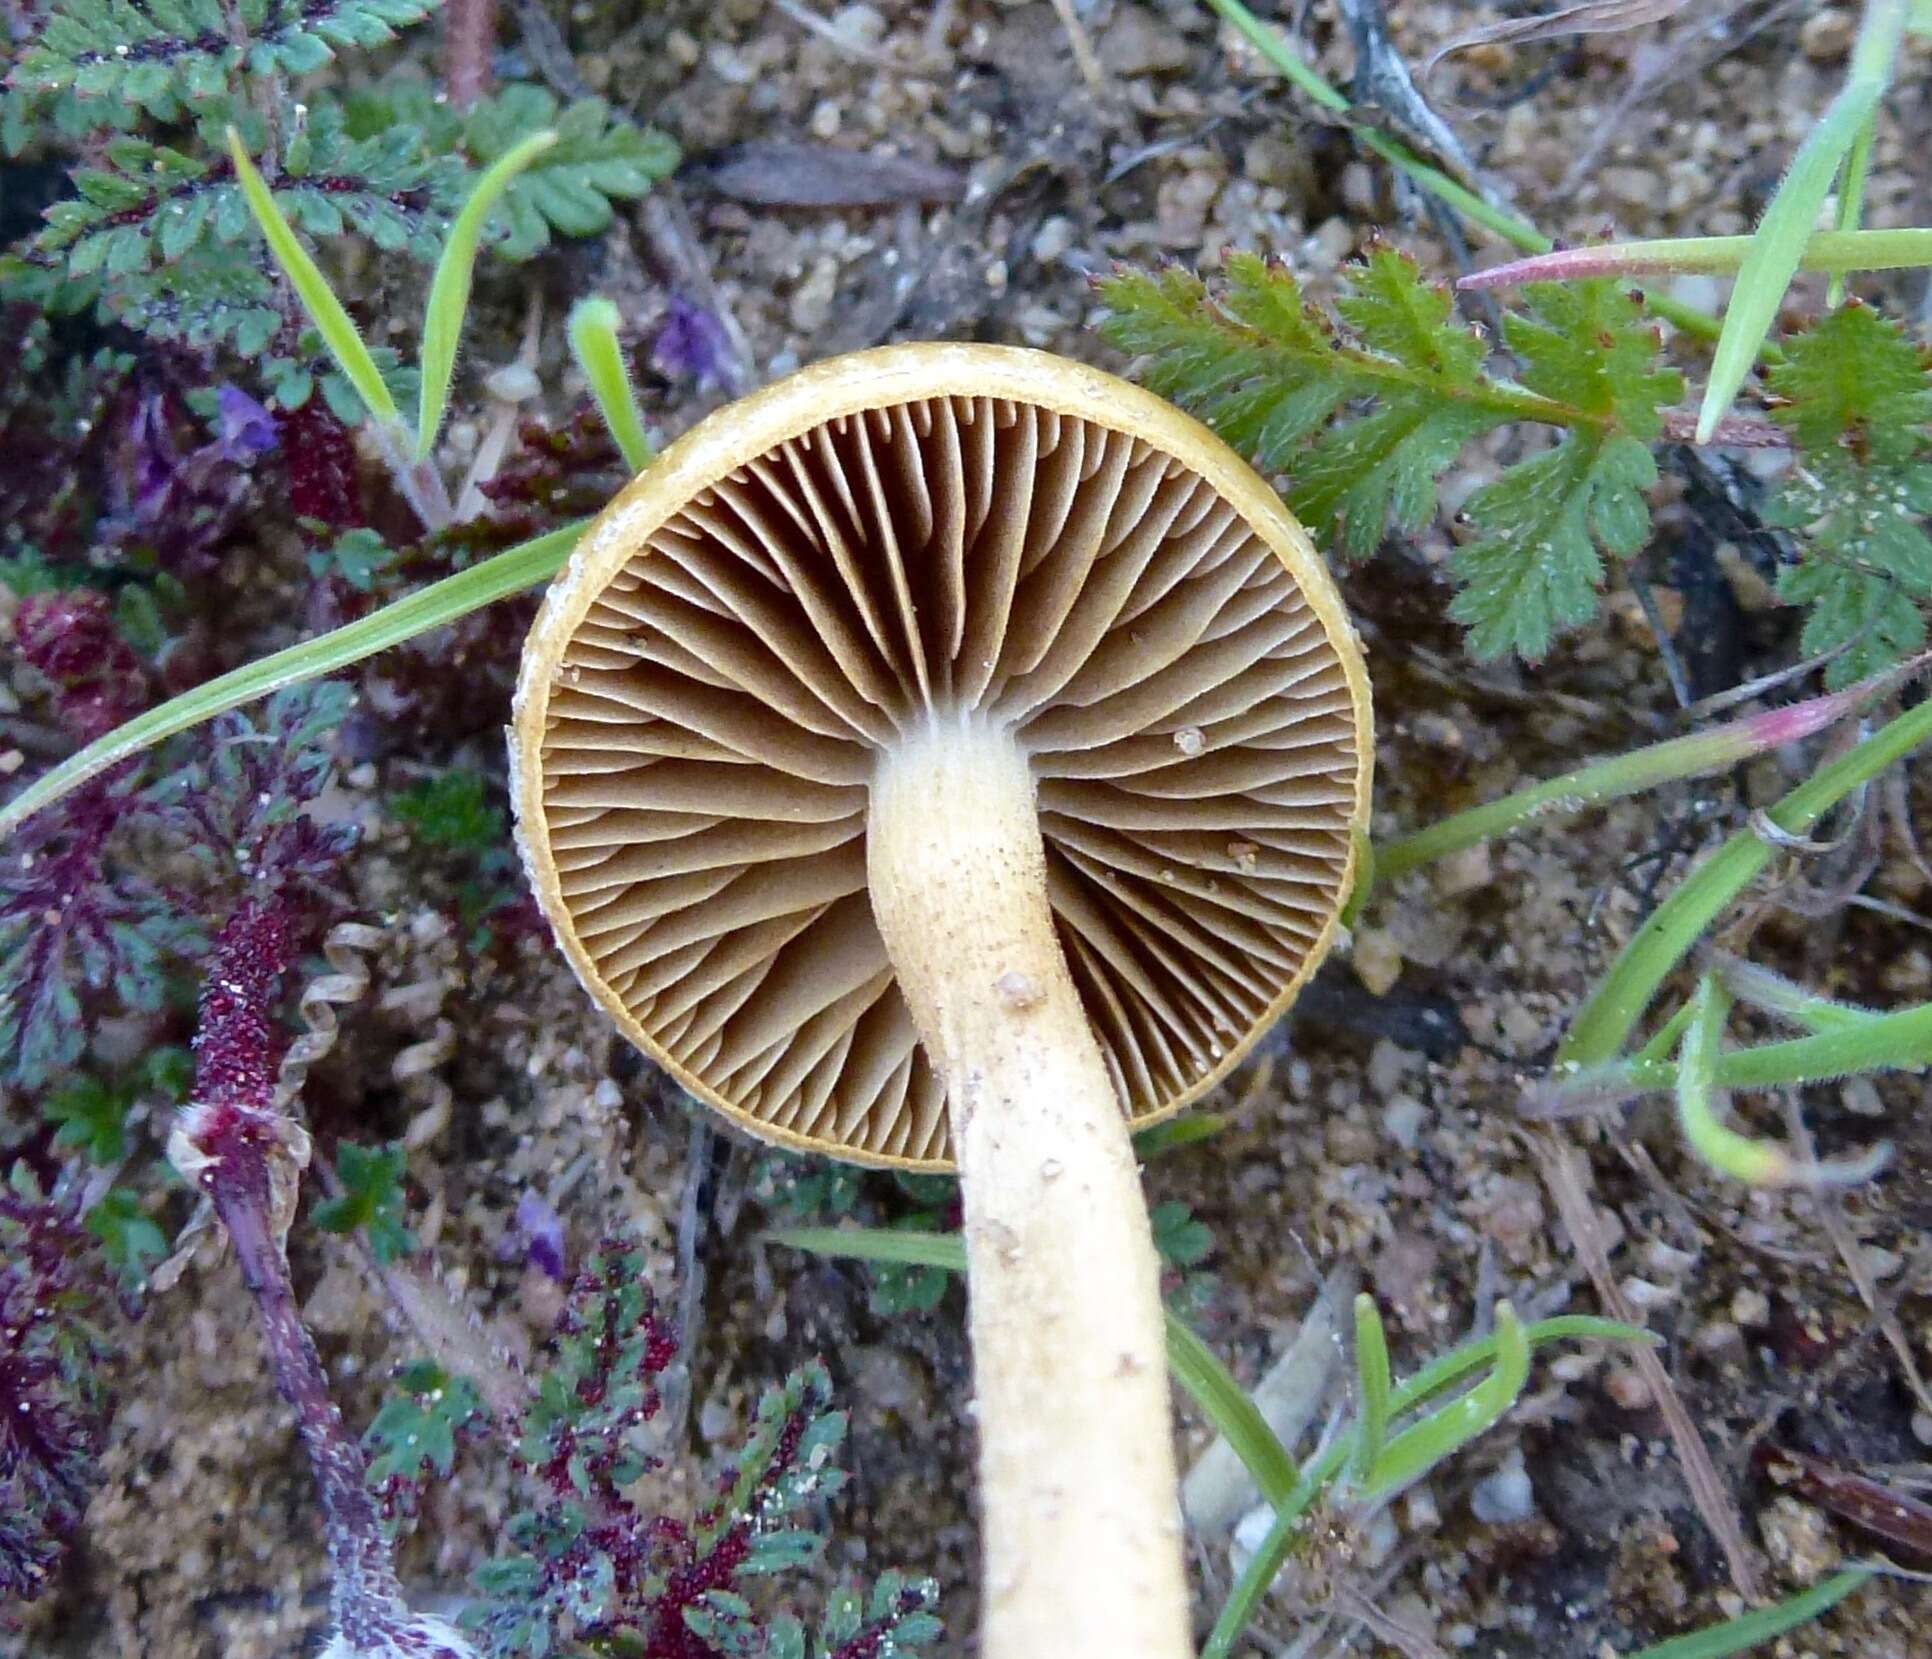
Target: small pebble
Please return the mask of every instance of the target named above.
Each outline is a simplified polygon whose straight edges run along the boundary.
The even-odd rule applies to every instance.
[[[1471,1511],[1477,1520],[1490,1525],[1517,1524],[1528,1520],[1535,1514],[1533,1486],[1518,1454],[1500,1468],[1477,1483],[1470,1498]]]
[[[1383,996],[1393,989],[1402,972],[1402,956],[1393,936],[1386,929],[1364,929],[1355,938],[1352,959],[1357,976],[1372,995]]]
[[[1103,68],[1116,75],[1134,77],[1181,70],[1189,64],[1187,41],[1165,25],[1154,13],[1136,6],[1118,8],[1111,23],[1101,30],[1095,47]]]
[[[1624,1410],[1635,1411],[1647,1408],[1653,1402],[1650,1387],[1638,1372],[1628,1367],[1619,1367],[1611,1372],[1605,1380],[1605,1389],[1614,1403]]]
[[[1800,1585],[1813,1584],[1839,1565],[1842,1555],[1830,1522],[1822,1512],[1787,1493],[1776,1497],[1758,1516],[1759,1528],[1767,1552],[1788,1580]]]

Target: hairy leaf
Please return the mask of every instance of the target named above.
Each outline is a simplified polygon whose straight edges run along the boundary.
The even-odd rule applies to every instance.
[[[1521,370],[1513,381],[1486,370],[1483,339],[1456,318],[1448,292],[1424,282],[1411,260],[1380,248],[1349,274],[1332,319],[1310,303],[1289,271],[1250,255],[1230,255],[1223,283],[1213,286],[1186,272],[1121,272],[1101,286],[1110,314],[1102,330],[1118,347],[1142,356],[1145,382],[1194,412],[1268,472],[1286,474],[1288,500],[1312,531],[1353,559],[1373,554],[1389,527],[1417,531],[1436,514],[1438,481],[1472,440],[1510,422],[1532,422],[1559,428],[1561,442],[1518,464],[1467,504],[1477,536],[1452,567],[1463,587],[1453,614],[1471,627],[1476,654],[1542,655],[1555,633],[1593,614],[1604,552],[1625,556],[1640,547],[1650,523],[1644,493],[1656,477],[1646,447],[1663,431],[1659,407],[1681,393],[1681,377],[1657,367],[1658,339],[1633,300],[1606,281],[1532,287],[1503,326]]]
[[[1932,598],[1932,547],[1921,522],[1932,509],[1932,460],[1926,459],[1926,421],[1932,417],[1932,377],[1919,349],[1898,325],[1859,305],[1847,305],[1789,343],[1786,359],[1770,376],[1771,389],[1783,400],[1772,412],[1800,444],[1799,462],[1766,504],[1766,522],[1803,532],[1802,559],[1779,574],[1779,597],[1810,607],[1801,642],[1806,654],[1838,651],[1827,672],[1833,689],[1854,683],[1918,650],[1927,637],[1921,603]]]
[[[188,108],[225,96],[235,72],[308,74],[330,60],[341,46],[370,47],[392,39],[397,30],[428,17],[437,0],[219,0],[60,0],[12,76],[18,87],[41,94],[70,91],[80,100],[141,107],[159,119],[177,118]]]

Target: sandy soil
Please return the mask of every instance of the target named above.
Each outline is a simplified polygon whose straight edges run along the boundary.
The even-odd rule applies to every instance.
[[[1771,1486],[1750,1455],[1767,1436],[1861,1466],[1925,1471],[1932,1426],[1839,1252],[1850,1240],[1920,1363],[1928,1362],[1932,1142],[1917,1080],[1806,1091],[1801,1110],[1827,1152],[1894,1138],[1895,1173],[1826,1213],[1808,1198],[1743,1194],[1701,1173],[1657,1115],[1529,1133],[1520,1092],[1594,975],[1660,891],[1789,775],[1771,761],[1458,858],[1385,891],[1292,1029],[1224,1090],[1225,1132],[1152,1165],[1149,1196],[1186,1200],[1215,1235],[1207,1334],[1248,1382],[1286,1345],[1329,1273],[1348,1264],[1381,1299],[1405,1368],[1472,1330],[1498,1294],[1541,1312],[1604,1308],[1556,1210],[1550,1149],[1571,1149],[1608,1243],[1608,1277],[1650,1326],[1766,1589],[1785,1594],[1868,1545]],[[1320,286],[1378,231],[1451,271],[1457,257],[1408,198],[1199,7],[1098,1],[1084,10],[1104,79],[1090,89],[1049,4],[854,5],[836,13],[837,45],[760,0],[576,10],[565,25],[585,81],[668,128],[705,161],[684,194],[759,376],[886,337],[1016,340],[1099,358],[1088,275],[1116,260],[1205,262],[1229,245],[1277,251]],[[543,941],[505,938],[479,957],[451,933],[452,875],[419,861],[373,806],[423,763],[500,770],[497,709],[454,751],[376,756],[350,775],[348,804],[375,827],[355,872],[362,904],[390,928],[377,986],[419,988],[398,1007],[351,1012],[344,1045],[317,1073],[309,1110],[367,1140],[401,1133],[434,1090],[391,1080],[394,1054],[447,1017],[451,1121],[415,1159],[422,1233],[465,1296],[527,1344],[553,1311],[548,1283],[498,1250],[520,1193],[534,1185],[567,1216],[575,1247],[616,1226],[641,1229],[662,1294],[672,1299],[693,1120],[673,1089],[617,1045]],[[1723,1555],[1694,1505],[1657,1396],[1626,1360],[1592,1349],[1541,1363],[1523,1408],[1362,1539],[1349,1539],[1278,1587],[1257,1630],[1269,1651],[1454,1652],[1597,1659],[1739,1609]],[[136,1332],[108,1474],[70,1585],[28,1628],[25,1652],[149,1659],[285,1659],[320,1632],[326,1585],[305,1467],[266,1375],[232,1263],[197,1267]],[[1555,235],[1743,230],[1843,71],[1850,7],[1737,7],[1727,41],[1688,42],[1685,22],[1549,46],[1482,47],[1443,62],[1426,88],[1488,176]],[[973,1575],[960,1291],[929,1315],[873,1314],[864,1273],[763,1247],[760,1155],[721,1150],[697,1254],[708,1270],[692,1402],[666,1504],[688,1502],[692,1470],[730,1445],[760,1387],[811,1351],[825,1355],[853,1417],[851,1492],[832,1517],[834,1568],[930,1570],[944,1583],[950,1654],[971,1651]],[[1656,639],[1630,597],[1537,672],[1470,668],[1446,626],[1442,531],[1347,578],[1369,645],[1381,723],[1377,831],[1391,832],[1671,729],[1672,699]],[[1927,996],[1932,964],[1922,931],[1866,911],[1766,917],[1756,955],[1850,998],[1889,1004]],[[803,209],[733,198],[781,187],[716,152],[781,139],[906,158],[950,171],[958,200]],[[296,1277],[351,1420],[366,1421],[407,1345],[335,1243],[297,1228]],[[457,1593],[509,1501],[499,1465],[459,1472],[404,1555],[426,1601]],[[1876,1586],[1777,1652],[1901,1658],[1932,1647],[1920,1591]],[[1792,628],[1729,578],[1684,627],[1730,679],[1789,660]],[[1924,54],[1908,70],[1873,164],[1872,221],[1924,222]],[[1693,604],[1684,570],[1718,568],[1694,486],[1673,479],[1651,567],[1666,618]],[[558,295],[598,283],[646,317],[664,304],[638,227],[557,261]],[[1414,66],[1472,21],[1470,7],[1397,5],[1392,39]],[[1305,21],[1320,66],[1345,83],[1353,60],[1346,27],[1326,0]],[[1523,1469],[1530,1494],[1501,1521],[1476,1518],[1489,1476]],[[1918,908],[1925,879],[1894,855],[1872,890]],[[522,299],[507,284],[483,297],[508,352]],[[1203,1607],[1228,1580],[1226,1541],[1202,1541]],[[909,1205],[888,1180],[866,1178],[861,1207],[883,1217]],[[716,397],[671,392],[658,417],[676,431]],[[860,188],[834,163],[818,163],[816,188]],[[1322,1612],[1369,1599],[1383,1624]],[[1184,1407],[1187,1449],[1206,1436]]]

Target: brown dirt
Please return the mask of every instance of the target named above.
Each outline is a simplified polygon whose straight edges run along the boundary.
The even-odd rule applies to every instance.
[[[679,3],[568,20],[584,77],[702,150],[798,137],[951,165],[967,182],[958,205],[782,210],[692,194],[694,220],[761,375],[889,336],[1017,340],[1099,358],[1088,275],[1116,260],[1209,260],[1230,244],[1281,253],[1320,286],[1376,232],[1453,266],[1414,204],[1200,8],[1098,0],[1084,11],[1108,74],[1102,98],[1086,89],[1049,4],[852,5],[837,16],[864,56],[814,37],[762,0]],[[1542,830],[1407,879],[1374,900],[1331,999],[1225,1090],[1228,1129],[1151,1167],[1150,1197],[1185,1199],[1215,1233],[1211,1339],[1247,1381],[1283,1348],[1329,1266],[1353,1260],[1385,1308],[1405,1368],[1466,1334],[1496,1294],[1541,1311],[1597,1309],[1516,1112],[1522,1082],[1651,898],[1791,774],[1776,762]],[[1722,1557],[1696,1514],[1656,1403],[1625,1361],[1594,1349],[1541,1363],[1522,1409],[1393,1512],[1396,1525],[1279,1588],[1257,1630],[1286,1652],[1340,1582],[1446,1652],[1596,1659],[1737,1611]],[[1653,1113],[1562,1135],[1585,1148],[1618,1279],[1641,1305],[1774,1593],[1870,1546],[1777,1495],[1748,1456],[1769,1429],[1854,1465],[1925,1468],[1925,1422],[1808,1198],[1742,1194],[1700,1171]],[[547,947],[525,938],[474,957],[434,923],[453,895],[380,832],[357,866],[364,903],[394,934],[377,985],[433,984],[456,1027],[452,1123],[413,1163],[425,1236],[472,1301],[528,1340],[549,1315],[546,1287],[496,1253],[526,1185],[556,1198],[578,1249],[609,1227],[640,1229],[665,1297],[672,1297],[688,1109],[610,1035]],[[266,1375],[232,1263],[194,1269],[135,1335],[108,1473],[71,1584],[28,1628],[28,1653],[158,1659],[279,1659],[309,1650],[326,1592],[305,1466]],[[1449,59],[1427,85],[1481,164],[1552,234],[1745,229],[1843,70],[1850,7],[1785,8],[1738,49],[1639,98],[1574,188],[1563,177],[1641,70],[1657,30]],[[931,1571],[943,1580],[949,1654],[971,1651],[973,1576],[960,1292],[929,1315],[873,1315],[863,1273],[759,1246],[756,1199],[701,1244],[711,1272],[683,1468],[727,1448],[761,1387],[810,1351],[825,1355],[854,1420],[850,1492],[833,1517],[835,1567]],[[1653,637],[1629,602],[1536,672],[1471,668],[1442,621],[1444,533],[1348,577],[1369,643],[1381,721],[1377,832],[1388,833],[1669,729],[1670,695]],[[1802,1106],[1827,1151],[1894,1137],[1896,1172],[1843,1207],[1923,1365],[1932,1362],[1925,1228],[1932,1215],[1932,1143],[1913,1080],[1807,1091]],[[1889,917],[1847,910],[1827,923],[1772,917],[1757,954],[1848,997],[1890,1003],[1928,995],[1924,939]],[[391,1367],[411,1355],[334,1242],[298,1227],[294,1267],[350,1420],[367,1422]],[[361,1008],[316,1081],[310,1111],[370,1137],[400,1133],[424,1099],[392,1084],[387,1066],[429,1016]],[[457,1593],[506,1512],[502,1472],[486,1465],[452,1481],[404,1561],[428,1597]],[[1932,1647],[1920,1591],[1876,1586],[1778,1652],[1901,1658]],[[1872,221],[1925,220],[1927,103],[1921,50],[1874,158]],[[629,233],[562,256],[570,290],[598,282],[647,315],[662,303]],[[1437,1059],[1376,1027],[1427,998],[1454,1007],[1468,1038]],[[1475,1482],[1520,1455],[1535,1509],[1513,1525],[1472,1518]],[[1401,6],[1394,40],[1413,65],[1468,22],[1466,7]],[[1739,668],[1758,672],[1790,649],[1780,618],[1743,617]],[[1324,0],[1306,22],[1325,71],[1347,78],[1347,33]],[[1383,1637],[1337,1617],[1306,1651],[1397,1652]],[[407,779],[389,761],[350,778],[362,811]],[[1923,880],[1895,857],[1877,886],[1895,904],[1921,905]],[[1219,1542],[1201,1558],[1208,1610],[1228,1571]],[[888,1182],[867,1178],[869,1208],[904,1207]],[[1660,516],[1662,542],[1688,534],[1683,506]],[[673,431],[699,412],[688,397],[661,408]],[[499,771],[493,738],[459,758]],[[1182,1408],[1189,1451],[1206,1441],[1198,1413]],[[756,1154],[736,1152],[726,1182],[746,1182]],[[1550,68],[1533,95],[1492,108]]]

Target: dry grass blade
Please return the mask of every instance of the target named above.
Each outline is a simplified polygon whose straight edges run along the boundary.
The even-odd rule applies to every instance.
[[[1735,1589],[1749,1600],[1759,1599],[1760,1586],[1742,1525],[1699,1432],[1655,1349],[1635,1347],[1631,1358],[1658,1405],[1685,1470],[1686,1482],[1697,1510],[1723,1551]],[[1635,1324],[1636,1315],[1614,1274],[1586,1186],[1580,1153],[1547,1130],[1529,1136],[1544,1182],[1608,1316]]]
[[[1586,0],[1553,12],[1507,20],[1468,31],[1440,47],[1424,64],[1424,76],[1433,71],[1443,58],[1476,46],[1493,44],[1516,45],[1572,36],[1623,32],[1663,22],[1685,9],[1690,0]]]
[[[1932,1506],[1864,1475],[1844,1470],[1826,1460],[1768,1444],[1758,1454],[1771,1478],[1803,1498],[1892,1545],[1922,1557],[1932,1556]]]

